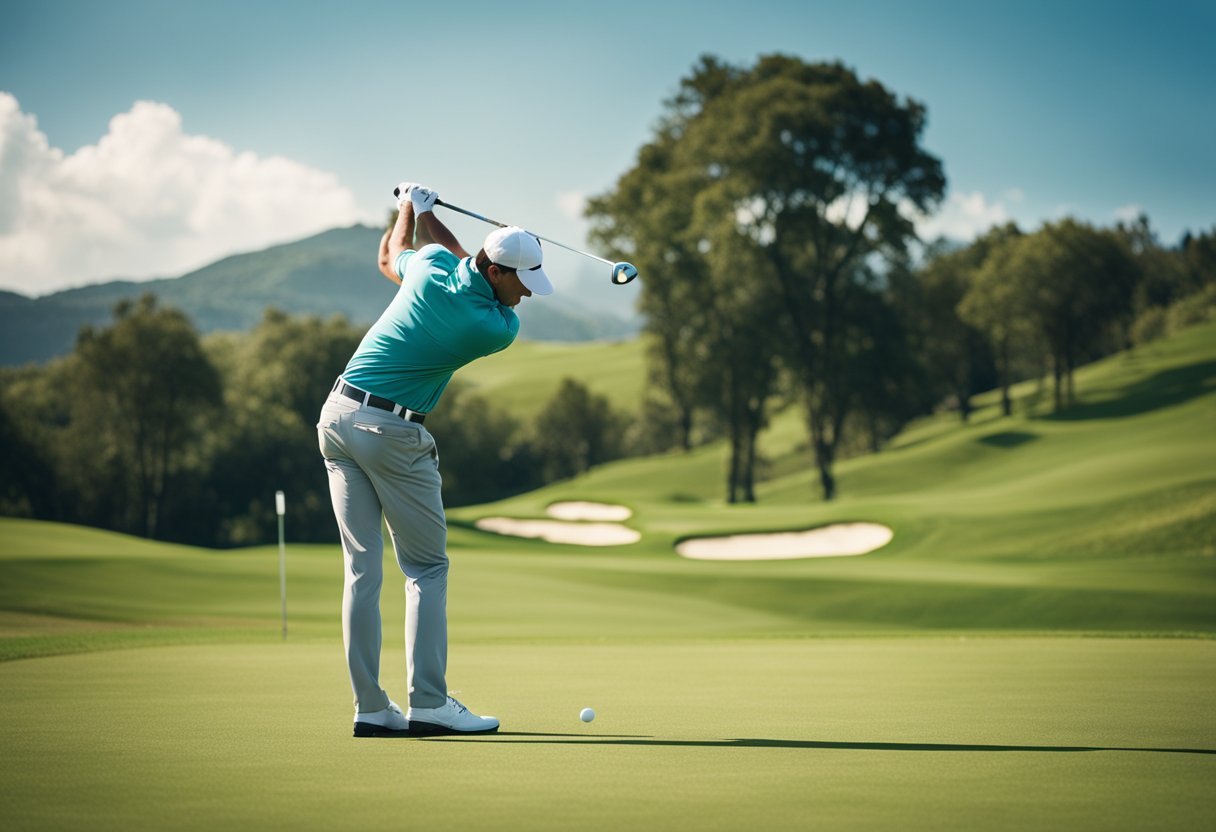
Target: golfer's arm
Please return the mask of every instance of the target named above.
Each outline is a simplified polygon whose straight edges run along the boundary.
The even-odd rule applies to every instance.
[[[393,270],[393,261],[389,255],[389,250],[388,246],[391,230],[387,230],[382,237],[379,247],[378,256],[378,264],[380,272],[389,279],[399,284],[401,282]]]
[[[456,238],[450,231],[435,215],[433,211],[428,211],[419,218],[418,224],[418,236],[420,240],[425,238],[427,242],[436,243],[442,246],[460,258],[471,256],[460,245]]]
[[[382,273],[395,283],[400,284],[401,280],[393,270],[393,266],[402,252],[410,249],[414,238],[415,224],[413,208],[411,202],[407,201],[402,204],[395,224],[382,241],[380,260]]]

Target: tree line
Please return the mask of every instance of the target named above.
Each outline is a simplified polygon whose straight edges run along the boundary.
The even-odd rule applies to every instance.
[[[653,136],[612,189],[590,201],[587,213],[599,244],[638,266],[644,278],[641,302],[650,337],[649,374],[673,402],[683,448],[697,444],[699,425],[719,425],[731,447],[725,489],[728,502],[755,501],[756,441],[775,403],[796,401],[802,408],[823,499],[836,496],[835,462],[852,447],[876,451],[910,419],[951,400],[965,420],[975,393],[1000,385],[1009,414],[1009,386],[1016,380],[1051,373],[1057,410],[1075,400],[1074,368],[1131,343],[1136,317],[1206,289],[1213,284],[1213,233],[1186,239],[1175,250],[1161,247],[1145,220],[1106,230],[1067,218],[1026,234],[1013,225],[994,229],[968,246],[919,245],[913,219],[938,205],[946,187],[941,163],[921,146],[926,109],[837,63],[810,63],[784,55],[768,55],[746,68],[704,56],[667,103]]]
[[[1026,232],[1013,224],[993,228],[967,245],[917,240],[913,217],[936,207],[946,189],[942,164],[921,146],[926,109],[837,63],[811,63],[775,54],[742,68],[706,56],[683,80],[633,167],[587,206],[595,240],[642,271],[641,311],[646,319],[648,392],[635,413],[619,413],[577,381],[566,378],[535,419],[524,423],[455,379],[428,424],[439,443],[445,503],[453,506],[491,501],[572,476],[613,458],[692,448],[722,438],[728,447],[724,495],[729,502],[754,501],[762,458],[756,441],[777,408],[799,406],[822,499],[836,496],[835,463],[845,455],[878,451],[912,418],[945,408],[968,420],[975,394],[999,387],[1005,415],[1012,413],[1011,385],[1023,379],[1048,379],[1056,411],[1076,400],[1076,367],[1212,315],[1216,307],[1216,229],[1163,246],[1146,217],[1104,229],[1067,217]],[[112,325],[81,330],[73,354],[42,366],[0,371],[0,513],[88,524],[147,536],[221,547],[265,542],[274,535],[274,491],[289,494],[293,540],[337,539],[314,429],[320,404],[364,333],[343,318],[294,317],[271,309],[251,332],[199,336],[184,314],[147,297],[117,305]]]
[[[292,506],[288,526],[292,540],[328,541],[338,539],[314,427],[321,405],[365,332],[342,317],[291,316],[272,308],[250,332],[200,336],[182,311],[161,305],[151,294],[116,305],[110,326],[82,328],[72,354],[44,365],[0,371],[0,514],[78,523],[149,537],[210,546],[251,545],[272,540],[275,528],[274,493],[285,490]],[[624,428],[627,420],[579,382],[566,378],[532,424],[525,424],[454,380],[428,424],[439,444],[445,503],[459,505],[498,499],[581,473],[592,466],[636,450]]]

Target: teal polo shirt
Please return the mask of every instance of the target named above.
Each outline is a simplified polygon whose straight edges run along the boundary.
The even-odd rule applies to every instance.
[[[475,359],[501,351],[512,343],[518,333],[519,321],[514,311],[498,302],[490,285],[477,270],[472,257],[461,259],[437,243],[400,253],[393,267],[402,282],[395,296],[377,322],[368,330],[342,375],[352,385],[422,413],[432,411],[454,372]]]

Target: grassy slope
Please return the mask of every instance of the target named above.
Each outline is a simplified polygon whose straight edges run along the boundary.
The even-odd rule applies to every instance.
[[[1216,631],[1216,451],[1210,428],[1216,411],[1216,326],[1204,326],[1129,356],[1117,356],[1080,371],[1083,406],[1059,419],[1030,403],[1011,419],[998,418],[994,402],[985,402],[969,426],[943,416],[915,425],[884,454],[847,461],[839,467],[842,498],[828,505],[814,499],[814,473],[806,470],[765,483],[756,506],[725,506],[721,500],[722,447],[606,465],[587,476],[494,505],[451,511],[454,561],[453,632],[467,640],[592,638],[605,631],[632,638],[946,631],[1205,633]],[[114,643],[275,636],[277,555],[274,547],[222,553],[150,543],[87,529],[4,519],[0,529],[0,656],[32,655]],[[897,532],[891,545],[866,557],[761,563],[691,563],[673,555],[672,543],[691,534],[806,527],[855,518],[886,523]],[[627,504],[637,512],[630,523],[645,532],[641,544],[609,550],[587,550],[490,536],[470,529],[472,520],[484,515],[541,516],[549,501],[582,497]],[[336,562],[329,546],[292,546],[289,594],[297,636],[322,636],[332,632]],[[536,355],[486,383],[513,389],[531,366],[544,368],[546,378],[576,355],[622,355],[616,371],[637,358],[637,345],[579,346],[567,352],[529,343]],[[768,437],[790,454],[790,430],[778,425]]]
[[[566,344],[536,341],[520,341],[507,350],[479,360],[462,369],[456,378],[467,384],[521,421],[531,421],[565,378],[572,378],[584,384],[594,393],[606,396],[614,407],[631,412],[636,411],[645,387],[645,362],[643,342],[639,337],[629,340]]]
[[[349,692],[340,656],[340,559],[334,546],[289,546],[290,641],[278,644],[277,548],[216,552],[146,542],[89,529],[0,519],[0,658],[41,657],[0,663],[0,741],[9,764],[0,780],[0,814],[20,828],[300,828],[438,826],[471,829],[765,828],[1199,828],[1210,818],[1216,739],[1209,694],[1216,681],[1216,639],[1042,638],[1041,634],[1212,634],[1216,627],[1214,326],[1083,370],[1084,407],[1059,420],[1028,404],[1014,419],[997,419],[991,401],[967,427],[941,417],[912,426],[887,453],[841,464],[842,499],[827,506],[811,498],[814,475],[801,471],[765,483],[758,506],[721,504],[722,448],[616,464],[509,502],[452,511],[449,682],[474,707],[502,716],[506,732],[490,738],[356,743],[347,736]],[[897,531],[892,545],[865,557],[764,563],[684,562],[670,548],[683,535],[751,529],[801,528],[839,519],[882,520]],[[573,496],[628,503],[644,541],[618,550],[587,550],[489,536],[469,527],[482,514],[540,515],[549,502]],[[384,685],[404,702],[400,591],[386,590]],[[788,414],[765,435],[767,454],[789,461],[798,455],[797,414]],[[483,381],[515,394],[536,382],[524,368]],[[559,352],[536,359],[549,371],[569,360]],[[585,704],[601,714],[590,726],[576,720]]]
[[[1059,419],[1032,402],[1032,384],[1018,391],[1026,403],[1014,417],[1002,420],[989,400],[965,427],[945,415],[916,424],[885,453],[844,462],[839,469],[842,498],[828,505],[814,499],[815,475],[809,469],[765,484],[755,506],[725,506],[720,499],[724,453],[720,447],[605,466],[586,477],[500,503],[453,511],[454,520],[468,522],[481,515],[540,516],[548,502],[573,497],[627,503],[637,512],[633,524],[649,534],[643,543],[614,555],[582,555],[577,566],[552,558],[550,571],[590,582],[632,587],[664,587],[670,592],[775,612],[812,629],[1037,629],[1212,632],[1216,627],[1216,450],[1211,428],[1216,414],[1216,328],[1209,324],[1131,355],[1116,356],[1082,370],[1077,377],[1083,405]],[[692,564],[669,556],[673,541],[695,533],[804,528],[836,520],[884,521],[897,531],[891,546],[864,558],[755,564]]]

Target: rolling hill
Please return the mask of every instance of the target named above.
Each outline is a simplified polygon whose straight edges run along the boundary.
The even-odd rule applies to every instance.
[[[1216,634],[1216,331],[1214,323],[1080,369],[1080,407],[1057,416],[1036,398],[1033,382],[1017,388],[1018,412],[1003,419],[994,395],[985,400],[967,425],[944,413],[913,425],[883,453],[844,461],[839,467],[840,498],[828,504],[818,500],[806,450],[799,445],[792,413],[764,434],[765,454],[790,471],[762,482],[756,505],[723,504],[724,448],[720,442],[683,453],[624,460],[598,467],[589,474],[498,503],[450,510],[450,542],[487,610],[508,602],[497,595],[505,584],[544,595],[552,581],[573,593],[654,593],[699,612],[678,628],[709,633],[933,632],[958,630]],[[273,618],[273,607],[260,608],[245,583],[274,565],[257,558],[172,546],[171,570],[155,544],[126,540],[120,536],[29,521],[3,520],[0,524],[0,610],[32,617],[28,649],[55,649],[56,635],[39,633],[41,617],[133,621],[214,638],[227,627],[248,628]],[[673,544],[689,535],[800,529],[851,519],[881,522],[896,531],[892,543],[867,557],[779,562],[724,563],[690,562],[673,555]],[[472,529],[474,520],[487,516],[543,518],[547,504],[569,498],[629,505],[642,540],[635,545],[596,551],[490,535]],[[500,637],[496,616],[478,612],[454,625],[471,639]],[[326,602],[300,601],[306,631],[327,632]],[[305,599],[326,585],[326,567],[295,573]],[[299,564],[328,562],[332,546],[299,546]],[[674,622],[663,617],[630,625],[640,633],[659,633]],[[520,623],[510,630],[520,637],[544,637],[539,619],[536,628]],[[517,367],[545,368],[544,346],[536,358]],[[569,347],[575,355],[624,347]],[[79,565],[70,573],[57,572],[65,556]],[[128,595],[131,585],[145,590],[137,607]],[[565,373],[566,363],[553,355],[548,361]],[[627,386],[615,381],[604,390],[623,392]],[[199,593],[199,580],[216,589]]]
[[[84,324],[102,325],[110,321],[115,303],[152,291],[166,304],[183,309],[201,332],[247,329],[258,321],[267,307],[275,307],[293,314],[344,315],[357,324],[371,324],[391,298],[395,287],[377,271],[374,256],[382,231],[364,226],[331,230],[299,241],[226,258],[180,277],[140,282],[118,280],[33,298],[10,292],[0,292],[0,366],[39,362],[71,351],[79,328]],[[629,336],[638,330],[638,322],[584,303],[579,298],[597,296],[571,288],[541,302],[529,303],[520,308],[524,339],[556,341],[585,341]],[[572,287],[579,287],[589,279],[578,275],[571,278]]]

